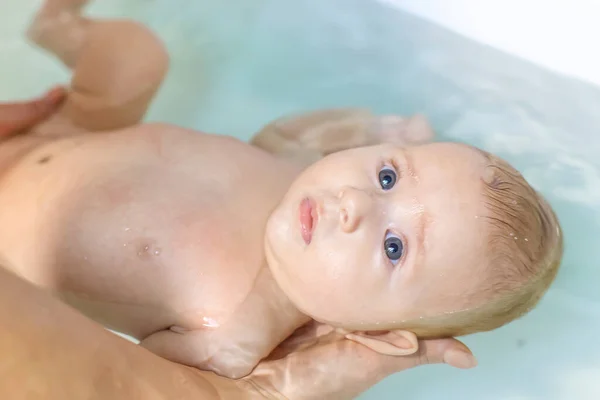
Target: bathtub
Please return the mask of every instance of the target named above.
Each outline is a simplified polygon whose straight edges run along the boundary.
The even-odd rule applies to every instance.
[[[362,395],[361,399],[553,400],[600,399],[600,269],[598,264],[600,239],[600,63],[595,40],[600,36],[600,1],[589,0],[544,2],[540,1],[414,0],[220,0],[104,0],[93,3],[88,12],[100,16],[129,16],[145,22],[163,38],[172,56],[171,72],[146,118],[150,121],[164,121],[213,132],[231,134],[247,139],[264,123],[286,113],[322,107],[367,106],[380,113],[426,113],[442,139],[471,143],[508,159],[553,204],[564,227],[566,250],[563,266],[554,285],[538,307],[527,316],[493,332],[463,338],[480,360],[477,369],[462,372],[443,365],[421,367],[391,376]],[[2,0],[0,19],[0,100],[26,99],[69,77],[67,71],[57,62],[25,42],[21,34],[38,2],[30,0]]]

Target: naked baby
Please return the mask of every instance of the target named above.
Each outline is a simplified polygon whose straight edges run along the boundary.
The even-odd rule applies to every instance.
[[[345,340],[357,341],[377,352],[400,356],[417,351],[417,338],[453,336],[495,329],[525,314],[536,305],[555,277],[563,253],[560,226],[551,208],[517,171],[499,158],[470,146],[450,143],[430,143],[434,134],[424,118],[380,117],[361,110],[328,110],[281,119],[266,126],[249,144],[226,136],[205,134],[165,124],[138,124],[167,69],[167,54],[151,32],[131,21],[94,21],[79,16],[84,1],[50,0],[38,14],[28,36],[75,70],[65,102],[54,115],[24,134],[5,140],[0,147],[0,160],[4,168],[0,177],[0,253],[21,277],[57,293],[62,299],[106,326],[140,339],[142,345],[165,358],[231,377],[242,377],[293,332],[313,319],[329,325]]]

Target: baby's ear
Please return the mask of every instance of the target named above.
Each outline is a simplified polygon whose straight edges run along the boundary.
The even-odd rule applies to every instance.
[[[411,332],[402,330],[394,330],[381,333],[357,332],[346,334],[346,338],[361,344],[381,354],[393,356],[403,356],[412,354],[417,352],[419,346],[417,338],[415,334]]]

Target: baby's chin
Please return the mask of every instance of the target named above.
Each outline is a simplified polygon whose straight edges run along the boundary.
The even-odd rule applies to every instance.
[[[287,297],[290,298],[290,293],[295,291],[289,289],[292,278],[287,270],[290,264],[290,258],[294,257],[294,252],[288,236],[289,226],[283,221],[281,221],[279,214],[282,210],[275,210],[267,222],[265,230],[264,246],[265,258],[269,269],[274,280]]]
[[[272,275],[278,286],[285,296],[293,305],[298,311],[317,322],[325,324],[342,331],[352,332],[359,331],[384,331],[395,329],[397,325],[397,321],[390,321],[383,318],[380,319],[374,318],[372,313],[363,317],[356,314],[353,309],[345,307],[336,307],[335,302],[329,297],[319,292],[316,295],[311,288],[302,288],[297,280],[290,279],[285,270],[285,265],[269,262]]]
[[[271,213],[266,222],[264,236],[264,247],[266,260],[270,267],[275,267],[280,264],[285,263],[287,254],[290,250],[289,248],[291,244],[289,234],[292,228],[290,218],[286,218],[286,213],[282,204],[279,204]]]

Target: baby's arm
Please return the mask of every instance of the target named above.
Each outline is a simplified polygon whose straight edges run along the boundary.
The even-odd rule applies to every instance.
[[[250,373],[261,360],[267,356],[299,327],[310,320],[298,311],[288,300],[277,302],[273,302],[270,292],[278,289],[268,270],[264,269],[257,278],[253,290],[244,301],[222,326],[214,327],[201,327],[173,328],[157,332],[141,341],[141,345],[156,354],[175,362],[214,372],[222,376],[234,379],[243,377]]]
[[[318,159],[331,153],[351,148],[386,143],[395,143],[406,146],[429,142],[433,140],[434,134],[432,129],[426,119],[421,115],[405,118],[393,115],[377,116],[364,109],[348,109],[332,109],[316,111],[280,118],[269,124],[251,139],[251,144],[277,155]]]
[[[160,40],[149,30],[139,23],[127,20],[95,20],[86,18],[81,15],[81,11],[87,0],[47,0],[28,30],[28,37],[39,46],[50,52],[61,60],[65,65],[73,70],[70,92],[60,114],[77,127],[85,131],[100,131],[117,129],[134,125],[142,119],[168,68],[168,56]]]
[[[271,337],[269,330],[269,320],[271,316],[262,316],[254,315],[254,321],[248,321],[239,315],[232,316],[233,322],[217,328],[205,328],[186,330],[182,328],[173,328],[155,333],[141,341],[140,345],[158,355],[171,361],[190,366],[203,370],[214,372],[218,375],[234,379],[241,378],[249,374],[260,361],[270,353],[285,337],[275,339]],[[250,322],[249,326],[243,323]]]

